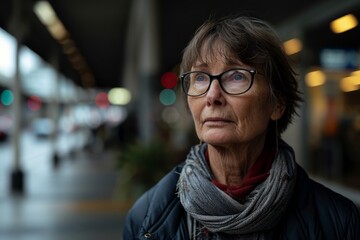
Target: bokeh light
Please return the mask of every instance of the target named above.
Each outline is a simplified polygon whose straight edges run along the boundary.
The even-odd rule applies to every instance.
[[[161,77],[161,83],[164,88],[169,89],[174,88],[176,86],[177,82],[177,75],[173,72],[165,72]]]
[[[8,106],[12,104],[14,100],[14,96],[12,91],[10,90],[5,90],[1,93],[0,100],[1,98],[1,103],[6,106]]]
[[[100,108],[108,108],[110,104],[109,102],[108,95],[108,94],[104,92],[101,92],[97,94],[95,100],[96,105]]]
[[[40,97],[36,96],[30,96],[27,101],[27,106],[30,110],[35,111],[41,110],[40,109],[42,105],[42,99],[41,101]]]
[[[124,88],[114,88],[110,90],[108,94],[108,98],[111,104],[116,105],[124,105],[128,104],[131,100],[131,95],[130,91]]]
[[[170,89],[165,89],[161,91],[160,96],[160,101],[163,105],[168,106],[174,104],[176,101],[176,95],[175,91],[174,91]]]
[[[178,111],[175,107],[165,107],[162,111],[161,116],[164,122],[168,123],[169,124],[175,124],[179,119],[180,115]]]

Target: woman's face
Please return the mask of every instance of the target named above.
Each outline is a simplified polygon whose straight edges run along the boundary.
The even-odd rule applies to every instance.
[[[269,86],[266,79],[261,74],[256,74],[254,80],[252,87],[246,93],[239,95],[228,95],[220,87],[218,80],[214,80],[211,84],[209,91],[205,94],[198,97],[192,97],[188,96],[188,103],[194,121],[197,134],[199,139],[212,145],[224,146],[251,142],[265,138],[266,130],[270,119],[276,120],[281,117],[284,109],[280,108],[270,100],[270,93]],[[233,68],[240,67],[250,69],[253,67],[245,65],[240,61],[228,63],[221,53],[218,57],[201,56],[205,61],[200,60],[195,63],[190,71],[203,71],[212,75],[216,75]]]

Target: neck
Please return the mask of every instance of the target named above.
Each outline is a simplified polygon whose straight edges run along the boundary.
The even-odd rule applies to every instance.
[[[243,144],[239,144],[232,146],[226,146],[228,147],[220,146],[208,145],[208,150],[210,165],[210,167],[217,181],[222,184],[230,186],[242,186],[243,180],[251,166],[253,165],[260,155],[264,147],[265,141],[265,137],[261,137],[263,138],[257,140],[250,143]]]

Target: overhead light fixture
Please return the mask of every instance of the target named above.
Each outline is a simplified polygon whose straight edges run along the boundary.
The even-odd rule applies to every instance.
[[[60,42],[62,45],[64,53],[70,55],[76,53],[77,49],[75,46],[74,42],[70,39],[69,38],[65,39],[66,40]]]
[[[87,65],[83,57],[79,52],[74,43],[70,37],[70,35],[65,27],[58,17],[56,13],[49,2],[44,0],[40,0],[42,1],[37,1],[34,5],[33,10],[38,17],[41,22],[45,25],[52,37],[56,40],[62,45],[64,53],[67,54],[69,60],[72,64],[73,68],[79,72],[82,83],[85,87],[93,87],[95,82],[94,77]]]
[[[295,38],[293,38],[283,43],[283,46],[285,51],[287,55],[292,55],[297,53],[301,51],[302,49],[302,43],[299,39]]]
[[[351,76],[347,77],[346,77],[342,79],[341,79],[340,83],[340,87],[342,91],[347,92],[355,91],[360,89],[360,80],[358,76]]]
[[[345,92],[349,92],[353,91],[360,90],[360,70],[356,70],[356,71],[351,72],[351,74],[347,77],[342,78],[340,82],[340,86],[341,90]]]
[[[56,15],[54,11],[49,2],[45,1],[39,1],[34,4],[34,11],[40,20],[45,26],[49,26],[53,24],[58,20]]]
[[[34,4],[34,9],[33,9],[35,13],[38,17],[41,22],[47,27],[50,33],[55,39],[59,41],[63,39],[68,35],[67,31],[57,16],[54,10],[48,1],[39,1]]]
[[[326,76],[324,72],[320,70],[315,70],[317,71],[313,71],[306,74],[305,79],[307,86],[312,87],[320,86],[324,84],[326,80]]]
[[[56,22],[48,27],[48,29],[51,34],[55,39],[59,41],[66,38],[68,34],[67,31],[63,25],[60,21],[56,21]]]
[[[336,33],[342,33],[346,31],[350,30],[354,28],[358,25],[358,21],[356,17],[352,14],[348,14],[335,20],[330,23],[330,27],[333,32]]]

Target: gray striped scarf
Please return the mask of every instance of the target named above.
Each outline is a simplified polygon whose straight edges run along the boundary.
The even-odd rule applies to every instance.
[[[240,203],[231,197],[211,183],[213,176],[205,158],[205,151],[208,144],[202,144],[194,146],[189,153],[178,182],[178,192],[181,203],[191,219],[207,228],[210,232],[228,235],[233,239],[238,239],[234,236],[243,236],[249,239],[260,239],[264,238],[263,234],[276,226],[285,211],[293,190],[295,184],[296,172],[296,165],[293,150],[283,142],[274,160],[271,168],[269,177],[248,194],[244,201]]]

